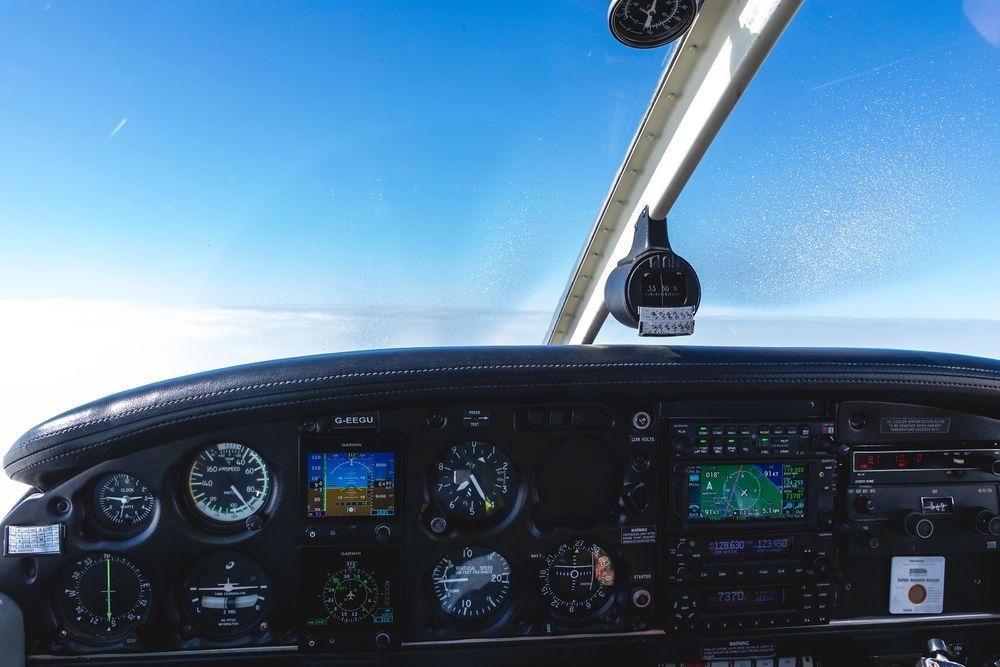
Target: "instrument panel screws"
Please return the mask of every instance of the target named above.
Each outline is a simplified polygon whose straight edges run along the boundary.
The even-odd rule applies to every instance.
[[[58,498],[53,501],[52,508],[55,513],[61,515],[66,514],[70,511],[71,505],[67,499],[63,498]]]
[[[262,634],[267,633],[270,628],[268,621],[262,621],[258,626],[258,631]]]
[[[181,635],[187,638],[193,637],[194,633],[194,627],[190,624],[183,624],[180,630]]]
[[[427,418],[427,423],[429,427],[438,429],[443,427],[446,423],[446,418],[444,414],[438,411],[432,411]]]
[[[253,531],[257,531],[262,528],[263,522],[259,515],[254,515],[247,518],[245,523],[248,530]]]
[[[319,422],[314,419],[301,421],[299,427],[300,432],[307,433],[314,433],[320,430]]]
[[[868,421],[866,414],[861,412],[856,412],[851,415],[849,419],[849,423],[852,428],[856,430],[861,430],[867,425]]]
[[[430,530],[436,534],[440,534],[444,533],[447,529],[447,521],[443,517],[438,516],[431,518],[430,525]]]
[[[67,641],[71,638],[71,634],[66,628],[60,628],[57,633],[57,637],[58,641],[63,642]]]

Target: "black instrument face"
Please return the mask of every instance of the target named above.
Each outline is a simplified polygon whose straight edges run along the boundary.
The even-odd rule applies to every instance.
[[[80,633],[79,639],[86,642],[109,643],[122,639],[129,632],[144,622],[150,610],[151,598],[150,584],[137,566],[123,556],[109,553],[96,553],[84,557],[72,564],[63,574],[60,587],[55,591],[61,600],[67,624]]]
[[[344,624],[351,624],[367,620],[378,610],[380,603],[380,587],[376,578],[371,572],[360,567],[357,561],[348,561],[344,567],[328,574],[322,588],[321,597],[322,606],[333,619]]]
[[[612,602],[615,582],[615,566],[609,554],[598,544],[584,539],[562,542],[546,556],[544,565],[540,571],[541,594],[553,612],[575,619],[585,619],[597,616]]]
[[[517,480],[514,468],[508,456],[502,449],[483,441],[468,441],[450,447],[433,467],[431,482],[432,494],[441,509],[452,517],[463,521],[474,522],[502,516],[512,505],[517,493]]]
[[[243,521],[263,508],[271,493],[273,485],[271,472],[259,454],[245,445],[230,442],[211,445],[200,452],[191,463],[187,475],[187,492],[191,503],[201,516],[211,521],[224,524],[233,524]]]
[[[256,562],[240,554],[225,552],[210,556],[202,560],[185,583],[182,593],[182,607],[193,626],[202,633],[210,636],[229,637],[245,633],[259,624],[270,606],[271,586],[269,577]]]
[[[94,493],[94,504],[98,521],[107,528],[122,531],[130,531],[146,525],[152,516],[156,500],[151,491],[139,479],[124,473],[111,473],[101,478],[96,485]]]
[[[691,25],[697,10],[696,0],[618,0],[611,5],[609,12],[609,25],[615,38],[624,44],[638,48],[651,48],[661,46],[677,38]]]
[[[433,568],[431,576],[434,593],[443,612],[451,616],[466,619],[480,619],[488,617],[501,610],[509,598],[511,568],[506,559],[497,552],[487,548],[467,546],[447,554]]]

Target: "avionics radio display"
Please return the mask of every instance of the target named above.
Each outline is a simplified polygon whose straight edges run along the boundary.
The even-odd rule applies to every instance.
[[[756,613],[768,612],[778,610],[794,609],[795,605],[790,590],[786,587],[750,587],[742,588],[706,591],[702,599],[703,616],[724,615],[749,611]]]
[[[801,464],[766,464],[698,465],[688,466],[688,522],[764,520],[800,520],[806,518],[807,490],[807,467]]]
[[[390,517],[395,515],[395,453],[380,451],[311,451],[307,457],[307,517]]]
[[[711,539],[705,541],[706,558],[722,560],[733,558],[751,558],[788,556],[795,554],[795,538],[790,536],[782,537],[764,537],[745,539]]]

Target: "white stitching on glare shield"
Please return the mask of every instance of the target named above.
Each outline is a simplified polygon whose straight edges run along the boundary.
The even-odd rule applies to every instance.
[[[26,441],[16,444],[13,449],[23,448],[39,440],[53,437],[98,424],[173,405],[240,392],[274,387],[342,379],[428,373],[443,373],[461,371],[496,370],[524,370],[601,368],[606,369],[620,368],[683,367],[799,367],[803,366],[854,367],[913,369],[922,368],[980,373],[1000,376],[1000,371],[991,369],[887,362],[664,362],[625,362],[603,363],[595,362],[579,364],[538,364],[490,365],[410,369],[339,374],[248,385],[174,399],[70,426],[62,429],[38,435]]]
[[[664,379],[650,380],[624,380],[612,381],[602,380],[561,383],[546,383],[428,387],[402,390],[382,391],[343,395],[334,397],[320,397],[262,404],[209,412],[159,423],[46,458],[19,469],[14,469],[14,463],[7,465],[13,472],[20,473],[42,464],[73,455],[145,432],[172,425],[225,414],[307,403],[384,396],[395,394],[424,393],[462,389],[468,390],[501,389],[629,384],[644,384],[663,383]],[[967,389],[982,389],[1000,392],[1000,387],[993,385],[915,380],[888,380],[848,378],[755,378],[752,383],[812,384],[825,381],[854,384],[891,385],[895,386],[910,385],[925,385],[939,387],[951,387]],[[668,382],[682,384],[717,384],[748,383],[746,379],[677,379]]]

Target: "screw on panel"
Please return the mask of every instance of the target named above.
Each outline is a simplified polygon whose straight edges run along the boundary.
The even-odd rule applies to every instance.
[[[443,427],[446,423],[447,420],[444,414],[439,411],[432,411],[427,418],[427,423],[429,427],[438,429]]]
[[[57,514],[63,515],[68,513],[71,508],[71,504],[67,499],[63,498],[56,498],[52,503],[51,507],[53,512]]]

